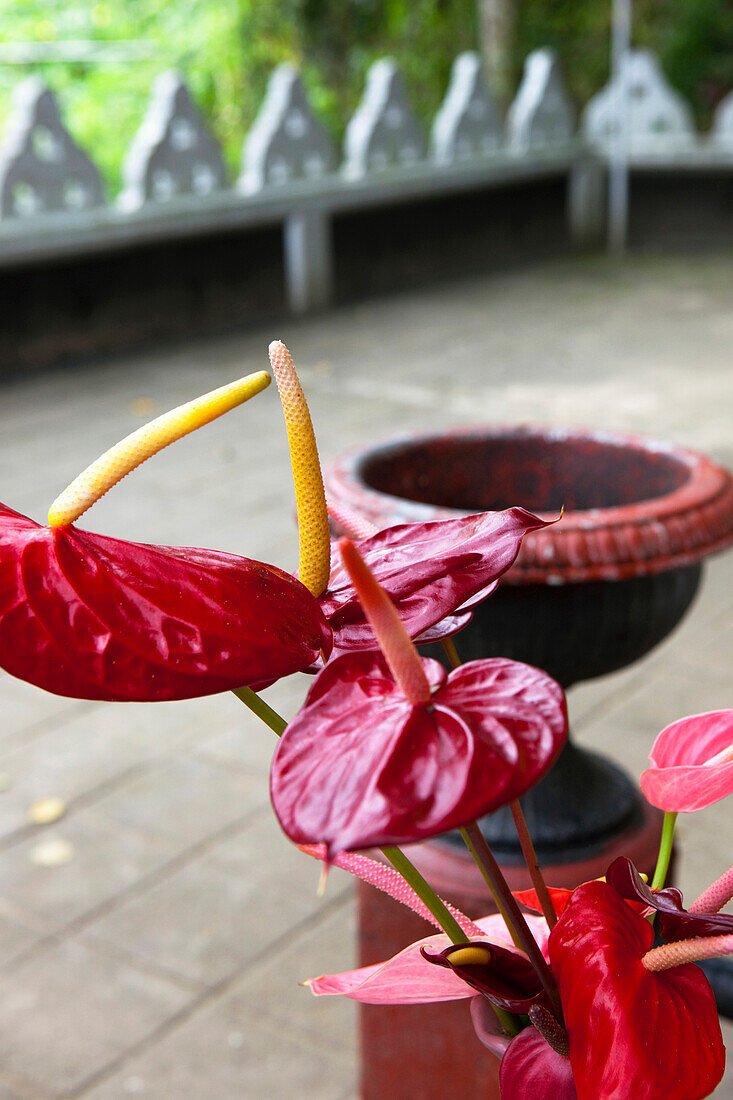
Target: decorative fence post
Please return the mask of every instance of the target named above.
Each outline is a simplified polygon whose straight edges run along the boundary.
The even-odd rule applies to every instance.
[[[77,214],[105,203],[100,173],[90,158],[73,139],[63,124],[54,94],[38,77],[30,76],[18,85],[12,97],[12,108],[0,154],[0,217],[20,217],[46,213]]]
[[[382,58],[374,63],[369,69],[361,102],[347,125],[344,144],[344,173],[347,178],[356,179],[392,168],[411,165],[424,158],[425,142],[422,132],[408,104],[401,75],[395,63],[390,58]]]
[[[629,50],[620,60],[619,75],[608,82],[587,104],[581,118],[582,133],[588,142],[605,152],[610,150],[622,124],[626,127],[625,138],[629,155],[667,154],[692,149],[696,143],[692,111],[681,95],[670,86],[655,55],[648,50]]]
[[[122,209],[133,210],[150,201],[163,202],[181,195],[207,195],[226,186],[226,172],[221,148],[197,109],[181,76],[175,70],[158,75],[154,83],[147,114],[130,147],[123,166],[124,189],[119,201]]]
[[[492,154],[499,149],[503,141],[502,127],[496,106],[486,84],[479,55],[469,51],[461,54],[454,60],[449,86],[442,104],[435,117],[431,132],[431,146],[434,159],[439,163],[448,163],[472,157]]]
[[[715,112],[712,129],[712,142],[715,147],[725,153],[733,153],[733,90],[722,99]]]
[[[239,189],[248,193],[316,180],[332,172],[336,161],[335,148],[323,127],[313,114],[296,70],[290,64],[283,64],[276,69],[270,78],[265,100],[245,143]],[[330,215],[317,208],[299,209],[295,192],[292,211],[285,220],[283,235],[286,288],[289,305],[294,312],[302,313],[329,305],[333,295],[333,265]]]
[[[532,52],[526,59],[522,81],[516,96],[509,109],[507,119],[508,144],[513,152],[521,154],[570,145],[574,138],[575,114],[564,84],[558,60],[554,50],[543,48]]]

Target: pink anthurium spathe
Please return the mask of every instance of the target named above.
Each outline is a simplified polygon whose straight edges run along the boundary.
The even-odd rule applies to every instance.
[[[653,1100],[701,1100],[712,1092],[723,1075],[725,1056],[713,993],[702,971],[697,966],[681,965],[654,973],[642,961],[653,945],[654,931],[648,921],[634,911],[612,886],[596,881],[578,887],[549,937],[550,962],[561,997],[578,1100]]]
[[[280,677],[304,668],[323,650],[328,651],[332,634],[314,598],[296,579],[274,566],[214,550],[145,545],[94,534],[72,526],[44,527],[0,504],[0,668],[52,693],[88,699],[154,701],[190,698],[236,688],[267,676]]]
[[[669,725],[658,735],[650,754],[651,767],[642,774],[640,782],[644,795],[651,804],[668,812],[690,812],[705,808],[733,792],[733,710],[717,710],[684,718]]]
[[[342,995],[365,1004],[418,1004],[470,998],[476,991],[451,969],[433,965],[425,958],[423,952],[439,953],[450,947],[450,941],[446,934],[440,933],[415,942],[385,962],[343,973],[323,976],[309,980],[307,984],[314,995]],[[501,916],[495,914],[479,919],[476,923],[489,943],[526,961],[513,945],[510,935]],[[546,953],[549,930],[543,918],[528,917],[528,925],[539,946]]]

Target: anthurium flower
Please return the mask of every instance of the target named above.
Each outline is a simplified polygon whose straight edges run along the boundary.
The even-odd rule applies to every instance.
[[[669,887],[653,892],[643,880],[631,861],[625,857],[618,857],[608,868],[606,880],[624,899],[643,903],[658,914],[656,927],[663,939],[668,941],[733,934],[733,915],[699,910],[689,911],[684,908],[681,893],[677,888]]]
[[[297,580],[273,566],[214,550],[131,543],[78,529],[73,523],[91,504],[146,457],[264,388],[270,377],[262,371],[173,410],[129,436],[85,471],[53,504],[45,527],[0,504],[0,666],[15,676],[57,694],[104,700],[169,700],[209,694],[302,669],[330,645],[331,632],[314,598]]]
[[[611,885],[597,881],[578,886],[549,938],[550,962],[560,993],[569,1043],[569,1052],[578,1100],[651,1100],[700,1100],[711,1093],[722,1077],[725,1058],[715,1001],[708,982],[698,966],[682,965],[659,971],[649,970],[643,961],[653,944],[654,932],[648,921],[635,912]]]
[[[461,826],[521,796],[546,773],[559,752],[568,731],[563,689],[545,673],[524,664],[502,659],[469,662],[448,675],[439,663],[418,657],[387,594],[376,583],[352,542],[342,540],[342,552],[371,624],[385,653],[359,652],[332,659],[316,679],[300,712],[287,728],[277,748],[271,771],[271,801],[285,833],[298,844],[325,843],[331,860],[338,852],[415,841]]]
[[[440,953],[450,947],[450,941],[443,932],[417,941],[385,962],[334,975],[325,975],[308,981],[307,985],[315,996],[342,995],[365,1004],[413,1004],[465,999],[473,996],[475,991],[457,972],[449,967],[431,965],[424,954]],[[514,946],[507,928],[500,915],[495,914],[479,919],[476,923],[486,939],[481,941],[483,946],[509,954],[523,966],[529,967],[527,959]],[[528,917],[528,923],[532,933],[543,952],[547,950],[548,928],[543,918]]]
[[[644,795],[651,804],[668,812],[690,812],[705,808],[733,792],[733,710],[720,710],[683,718],[666,727],[657,737],[650,754],[651,767],[642,774],[640,782]]]

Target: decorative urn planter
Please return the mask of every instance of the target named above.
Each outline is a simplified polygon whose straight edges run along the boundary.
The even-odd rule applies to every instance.
[[[432,435],[407,437],[347,452],[330,466],[326,479],[327,494],[343,509],[382,528],[399,523],[430,520],[519,505],[550,519],[564,512],[561,521],[526,537],[516,563],[455,641],[462,660],[503,655],[545,669],[566,688],[577,682],[612,672],[641,658],[669,634],[688,609],[700,584],[703,559],[733,543],[733,479],[726,470],[693,451],[625,433],[528,427],[482,427]],[[648,806],[625,773],[601,755],[577,748],[570,740],[550,774],[521,801],[546,878],[552,885],[570,886],[604,873],[610,861],[623,851],[643,870],[653,870],[663,816]],[[450,836],[410,848],[410,857],[438,891],[475,917],[492,909],[479,874],[459,837]],[[400,1062],[397,1047],[413,1026],[425,1036],[426,1010],[401,1008],[399,1020],[365,1010],[362,1029],[365,1062],[364,1097],[376,1097]],[[378,961],[425,932],[367,889],[360,890],[363,965]],[[485,818],[480,824],[513,889],[529,887],[509,809]],[[415,1095],[441,1097],[438,1068],[432,1065]],[[465,1042],[471,1037],[459,1030],[447,1037],[442,1021],[442,1044]],[[475,1089],[466,1084],[465,1099],[486,1094],[478,1074]],[[425,652],[441,660],[441,646],[431,646]],[[468,1022],[455,1015],[457,1030]]]

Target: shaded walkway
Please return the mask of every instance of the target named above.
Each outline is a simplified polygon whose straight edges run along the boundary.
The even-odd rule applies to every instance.
[[[297,981],[351,962],[349,890],[344,875],[332,874],[324,900],[315,897],[319,869],[283,842],[268,806],[266,777],[272,742],[231,695],[179,704],[97,704],[47,697],[4,675],[0,679],[0,985],[0,1100],[36,1100],[64,1096],[117,1100],[136,1095],[160,1100],[353,1097],[356,1059],[352,1005],[313,1001]],[[269,339],[280,337],[291,346],[307,390],[324,460],[350,445],[404,431],[484,421],[569,423],[644,431],[698,448],[733,466],[733,257],[634,260],[619,269],[599,260],[575,261],[360,305],[321,317],[179,349],[110,361],[3,386],[0,392],[0,500],[40,520],[57,492],[99,452],[155,414],[265,364]],[[150,542],[211,545],[294,568],[297,553],[285,438],[274,390],[164,453],[122,483],[84,518],[91,529]],[[712,562],[700,598],[676,636],[641,664],[570,694],[577,739],[601,747],[638,776],[658,729],[681,715],[731,705],[733,555]],[[730,863],[731,807],[728,802],[682,822],[679,880],[689,899]],[[49,795],[66,801],[66,816],[48,827],[28,825],[28,806]],[[290,716],[302,700],[306,679],[296,676],[269,693],[274,705]],[[68,863],[41,867],[38,846],[52,839],[67,842]]]

